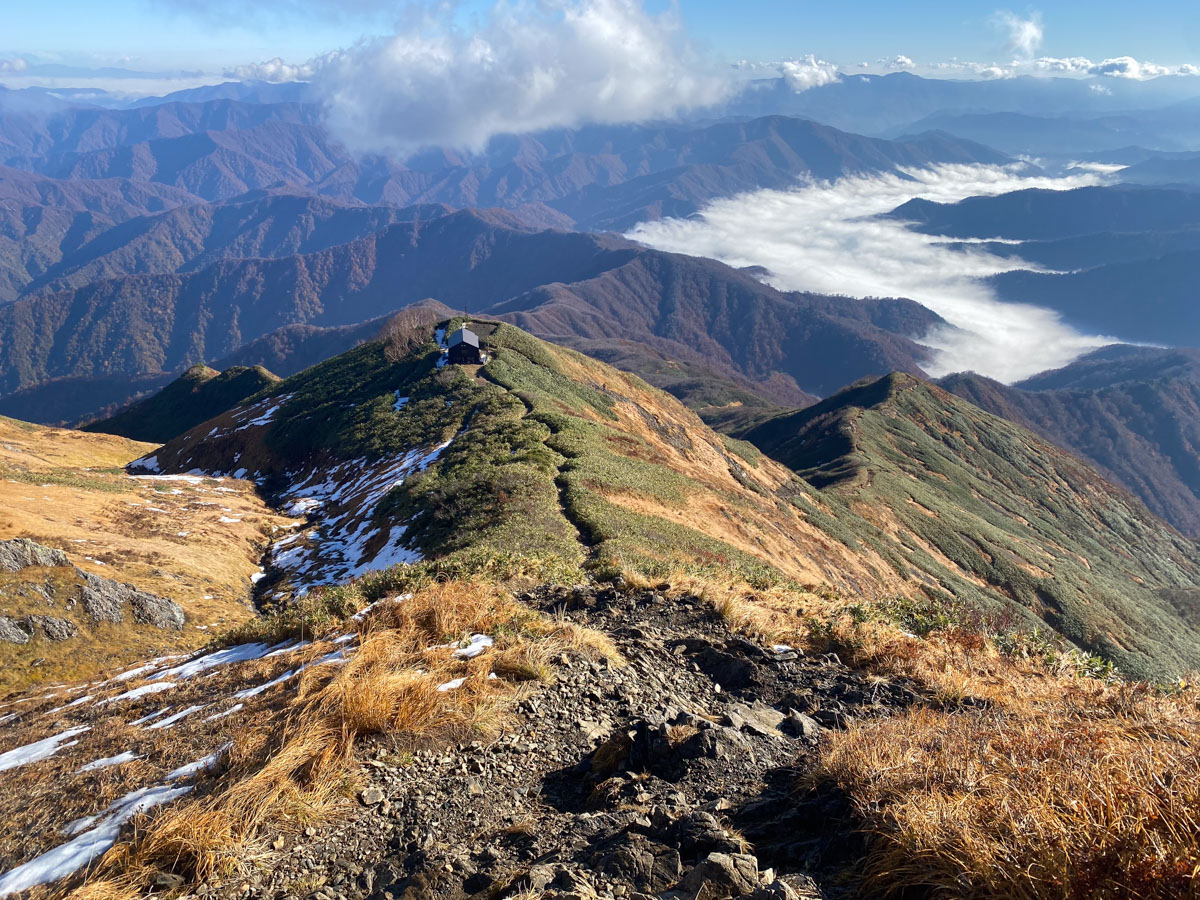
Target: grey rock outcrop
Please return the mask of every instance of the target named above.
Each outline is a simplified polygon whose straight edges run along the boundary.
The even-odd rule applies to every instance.
[[[66,607],[80,606],[92,623],[121,625],[129,617],[136,623],[163,629],[180,630],[184,624],[184,612],[176,602],[138,589],[130,585],[84,572],[74,567],[62,551],[48,548],[26,538],[0,542],[0,571],[15,573],[31,567],[71,568],[82,583],[78,595],[66,600]],[[78,634],[78,626],[66,619],[44,615],[17,617],[5,615],[0,607],[0,642],[24,644],[37,634],[51,641],[66,640]],[[53,605],[53,600],[36,584],[32,589],[47,598],[47,605]]]
[[[0,542],[0,571],[9,572],[16,572],[32,566],[65,567],[71,565],[63,551],[45,547],[29,539],[20,538]]]
[[[32,637],[31,632],[23,628],[21,620],[8,616],[0,616],[0,642],[22,644],[28,643]]]

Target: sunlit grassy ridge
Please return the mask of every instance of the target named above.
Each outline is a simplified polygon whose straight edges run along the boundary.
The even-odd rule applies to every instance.
[[[203,424],[165,446],[155,457],[166,470],[250,471],[259,474],[267,491],[280,489],[296,471],[353,461],[365,469],[415,448],[451,443],[425,471],[412,474],[386,496],[375,514],[378,526],[404,522],[406,544],[454,571],[493,569],[519,554],[523,570],[611,574],[628,568],[652,575],[686,564],[707,571],[737,571],[762,584],[788,577],[803,583],[834,582],[880,590],[891,585],[882,560],[835,545],[808,524],[787,497],[808,488],[752,448],[720,437],[667,394],[580,354],[542,342],[509,325],[477,324],[492,357],[481,367],[440,366],[432,325],[382,342],[368,343],[291,378],[252,401],[282,400],[268,428],[240,429],[229,414]]]
[[[27,538],[65,552],[73,565],[91,574],[113,579],[179,602],[189,618],[183,631],[167,631],[126,621],[119,625],[96,623],[62,598],[52,605],[36,590],[48,580],[62,582],[63,598],[74,595],[65,589],[78,581],[72,569],[0,573],[0,613],[16,616],[49,615],[70,620],[80,628],[80,635],[60,644],[38,639],[22,644],[0,643],[0,694],[35,684],[90,677],[103,670],[160,651],[189,650],[208,642],[212,631],[251,617],[249,578],[256,571],[271,525],[281,521],[245,483],[166,481],[129,478],[122,467],[154,447],[115,436],[38,426],[0,417],[0,540]]]
[[[744,435],[817,486],[828,504],[852,512],[869,527],[851,526],[844,514],[822,524],[834,533],[874,546],[901,571],[916,579],[938,579],[936,588],[983,609],[997,609],[998,601],[1011,601],[1085,648],[1104,654],[1130,676],[1162,675],[1200,665],[1200,622],[1186,601],[1200,583],[1197,546],[1151,515],[1138,501],[1109,485],[1081,463],[1015,425],[989,415],[912,377],[896,375],[848,390],[808,410],[754,428]]]
[[[433,326],[426,322],[369,343],[290,378],[253,401],[280,404],[267,428],[240,428],[228,414],[199,426],[157,454],[167,470],[252,471],[270,492],[296,473],[349,463],[365,471],[417,448],[449,444],[434,462],[393,488],[373,514],[381,533],[403,523],[405,544],[451,573],[510,571],[560,580],[630,571],[652,579],[684,567],[698,573],[734,573],[757,585],[830,586],[872,604],[892,598],[965,606],[1014,632],[1048,626],[1089,651],[1103,654],[1131,677],[1168,677],[1200,664],[1195,595],[1200,579],[1197,547],[1073,459],[1021,429],[906,375],[860,385],[799,413],[769,421],[744,433],[754,445],[719,436],[673,398],[631,375],[503,324],[476,324],[491,352],[483,367],[440,366]]]

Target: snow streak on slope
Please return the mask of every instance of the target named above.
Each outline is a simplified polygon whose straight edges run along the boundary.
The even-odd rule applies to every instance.
[[[943,245],[943,239],[909,230],[902,222],[877,217],[914,198],[953,203],[970,196],[995,195],[1029,188],[1068,189],[1101,183],[1100,175],[1086,174],[1063,178],[1031,177],[1004,166],[944,165],[900,174],[850,177],[831,183],[807,183],[789,191],[765,190],[714,202],[698,216],[687,220],[669,219],[641,224],[628,236],[662,250],[717,258],[733,266],[762,266],[771,271],[767,281],[777,288],[862,297],[907,297],[928,306],[955,327],[913,337],[935,349],[935,362],[926,369],[934,376],[968,369],[1009,383],[1066,363],[1112,339],[1080,334],[1062,322],[1056,313],[1037,307],[1000,302],[980,278],[1014,269],[1038,269],[1018,259],[1003,259],[980,250],[957,251]]]
[[[420,553],[404,546],[405,526],[378,521],[375,514],[383,498],[410,475],[423,470],[438,458],[450,441],[429,449],[417,448],[394,458],[373,463],[363,460],[350,461],[328,468],[315,468],[292,479],[291,486],[284,494],[284,501],[289,509],[305,510],[318,521],[317,527],[302,536],[287,536],[273,545],[270,565],[285,575],[297,592],[302,593],[315,585],[336,583],[397,564],[418,562],[422,557]]]

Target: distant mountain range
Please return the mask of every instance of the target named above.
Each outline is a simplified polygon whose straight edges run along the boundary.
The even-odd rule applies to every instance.
[[[1122,116],[1134,119],[1146,130],[1175,144],[1186,143],[1197,124],[1194,86],[1185,78],[1146,79],[1020,77],[978,80],[922,77],[909,72],[882,74],[842,74],[836,81],[797,91],[784,77],[757,81],[730,104],[728,114],[759,115],[770,113],[805,116],[848,131],[885,136],[914,133],[951,122],[988,123],[978,134],[998,134],[1003,138],[997,146],[1020,147],[1020,139],[1030,131],[1017,127],[1009,135],[991,125],[1016,114],[1025,119],[1045,122],[1039,129],[1052,133],[1059,121],[1081,123],[1075,127],[1089,128],[1087,120]],[[1079,150],[1093,150],[1097,147],[1084,145]],[[972,138],[965,128],[959,136]]]
[[[355,158],[323,129],[318,106],[293,103],[253,104],[234,99],[115,110],[71,108],[43,115],[3,113],[0,119],[0,164],[58,179],[85,180],[120,178],[172,186],[207,201],[227,200],[250,191],[282,186],[345,201],[390,206],[443,203],[456,207],[493,206],[527,210],[527,218],[591,229],[626,228],[646,219],[693,213],[707,200],[757,188],[791,186],[800,175],[828,179],[850,174],[940,163],[1002,163],[1009,157],[981,145],[936,133],[895,142],[863,137],[809,121],[781,116],[704,124],[597,126],[494,139],[484,153],[473,156],[450,150],[429,150],[402,162]]]
[[[1083,332],[1169,345],[1200,346],[1200,191],[1120,185],[1065,191],[1027,190],[945,204],[920,199],[907,202],[889,214],[923,233],[980,242],[989,251],[1057,268],[1059,272],[1010,271],[989,279],[1001,299],[1050,308]],[[990,239],[1022,242],[1004,245]]]
[[[599,344],[635,340],[666,356],[729,377],[747,379],[779,403],[798,404],[866,374],[898,370],[918,372],[927,352],[913,340],[943,321],[923,307],[907,300],[856,300],[779,292],[751,276],[714,261],[654,251],[617,237],[537,230],[502,212],[465,211],[430,220],[395,224],[366,238],[297,257],[225,260],[186,274],[128,276],[90,283],[77,289],[28,297],[0,308],[0,388],[9,393],[64,377],[150,376],[182,370],[196,361],[224,359],[251,342],[291,325],[351,326],[431,297],[451,307],[510,320],[539,334]]]

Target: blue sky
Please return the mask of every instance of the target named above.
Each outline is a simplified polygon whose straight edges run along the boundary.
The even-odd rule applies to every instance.
[[[983,62],[1006,62],[1012,55],[1003,29],[995,26],[995,14],[1006,9],[1023,18],[1039,14],[1045,32],[1038,55],[1100,59],[1125,55],[1162,64],[1200,63],[1200,5],[1193,0],[1165,0],[1141,5],[1133,16],[1129,4],[1098,0],[1014,6],[976,0],[879,0],[831,3],[826,0],[679,0],[678,6],[689,33],[699,45],[718,59],[774,60],[811,54],[844,65],[906,55],[920,67],[954,58]],[[261,0],[253,6],[260,11],[247,20],[244,4],[197,0],[105,0],[51,0],[50,4],[3,0],[4,27],[0,42],[0,57],[85,66],[112,65],[147,70],[195,69],[216,72],[239,64],[279,57],[294,63],[352,43],[361,37],[390,32],[398,18],[397,7],[378,0]],[[489,4],[474,0],[458,4],[454,15],[465,24]],[[648,0],[650,10],[665,9],[663,0]]]

